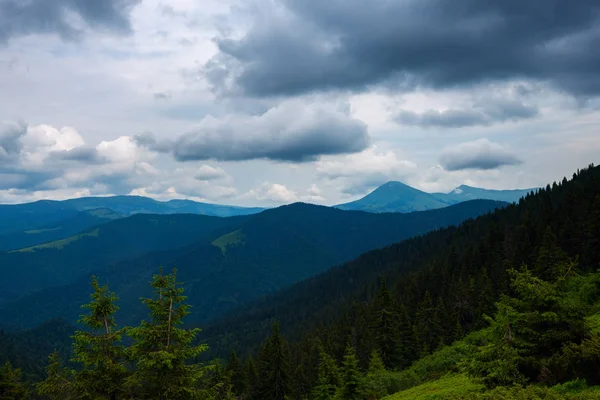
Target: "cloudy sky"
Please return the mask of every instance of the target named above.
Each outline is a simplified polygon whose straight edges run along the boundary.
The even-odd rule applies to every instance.
[[[500,189],[536,187],[572,174],[578,168],[600,160],[600,1],[591,0],[201,0],[0,0],[0,202],[8,203],[89,195],[138,194],[160,199],[183,198],[238,205],[273,205],[298,201],[334,204],[358,198],[388,180],[399,180],[426,191],[448,191],[461,184]]]

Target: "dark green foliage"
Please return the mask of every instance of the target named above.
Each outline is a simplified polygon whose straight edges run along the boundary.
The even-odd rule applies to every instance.
[[[124,350],[120,343],[124,333],[124,329],[117,329],[115,314],[118,309],[115,303],[117,299],[114,293],[109,292],[108,286],[100,286],[96,277],[92,277],[91,285],[93,290],[91,303],[82,306],[90,312],[82,316],[79,322],[88,330],[79,330],[74,333],[74,353],[73,362],[82,364],[75,375],[76,385],[83,390],[82,397],[93,399],[99,398],[115,400],[124,398],[124,383],[127,373],[124,362]]]
[[[273,328],[271,336],[266,340],[261,349],[258,358],[258,386],[257,390],[258,398],[263,399],[283,400],[291,391],[289,356],[287,344],[280,335],[278,322],[276,320],[273,324]]]
[[[585,341],[586,336],[590,333],[585,321],[591,305],[587,301],[600,298],[600,274],[596,273],[584,277],[574,276],[576,268],[573,264],[564,265],[560,260],[556,260],[558,266],[549,265],[545,271],[567,271],[551,281],[544,280],[534,275],[526,268],[520,271],[510,270],[511,282],[513,296],[503,295],[497,305],[498,311],[490,321],[491,325],[488,332],[488,344],[482,347],[470,366],[469,371],[475,375],[482,375],[484,382],[490,387],[540,381],[551,385],[571,378],[586,377],[590,374],[578,372],[568,365],[575,365],[572,360],[591,360],[581,354],[581,342],[587,343],[586,348],[590,350],[591,359],[600,355],[593,344],[593,339]]]
[[[25,400],[27,393],[27,389],[22,379],[21,370],[13,368],[10,362],[7,361],[3,366],[0,366],[0,399],[13,400]]]
[[[52,317],[63,317],[74,323],[79,313],[79,305],[87,301],[89,276],[95,272],[121,299],[121,324],[137,325],[145,313],[137,298],[149,296],[147,284],[157,264],[170,268],[177,266],[189,297],[188,301],[196,308],[187,322],[201,324],[251,300],[315,275],[335,265],[350,260],[366,251],[392,244],[401,240],[487,213],[503,204],[489,201],[472,201],[443,209],[407,214],[386,215],[343,211],[327,207],[304,204],[294,204],[248,216],[224,218],[194,215],[136,215],[103,224],[57,245],[62,248],[45,247],[31,252],[0,253],[0,265],[20,265],[20,269],[7,269],[0,284],[0,310],[4,323],[26,328],[35,326]],[[7,282],[20,282],[18,289]],[[258,341],[266,337],[264,332]]]
[[[82,389],[75,384],[74,371],[64,367],[62,360],[58,352],[54,351],[48,358],[48,364],[46,368],[46,379],[36,384],[36,390],[38,394],[50,400],[74,400],[82,397]]]
[[[362,400],[364,393],[364,378],[358,366],[358,361],[353,345],[348,345],[342,362],[341,375],[342,384],[339,390],[339,398],[346,400]]]
[[[244,368],[242,364],[234,351],[233,353],[232,351],[226,365],[225,371],[229,376],[232,383],[232,389],[235,394],[239,395],[243,395],[246,391],[246,378]]]
[[[419,345],[422,356],[426,355],[437,348],[443,340],[442,336],[443,334],[438,315],[438,310],[434,305],[432,297],[428,290],[425,294],[423,299],[419,305],[416,315],[416,322],[414,326],[415,334],[418,338]]]
[[[375,339],[375,344],[385,366],[390,369],[396,368],[402,364],[402,359],[399,336],[400,332],[398,324],[399,318],[392,303],[390,294],[384,280],[381,285],[376,295],[373,304],[373,320],[372,329]]]
[[[339,370],[334,359],[332,359],[321,347],[319,353],[318,375],[312,393],[312,400],[328,400],[333,399],[338,388],[341,384],[341,378]]]
[[[132,346],[128,348],[128,356],[135,364],[135,370],[126,383],[137,399],[190,399],[194,398],[199,380],[204,372],[200,365],[188,363],[208,348],[206,345],[192,345],[194,340],[201,329],[182,329],[183,318],[189,314],[189,305],[186,304],[181,285],[176,279],[176,270],[167,275],[162,275],[162,268],[161,273],[155,275],[151,284],[155,295],[151,298],[144,298],[143,303],[149,308],[149,321],[142,321],[141,326],[128,329],[128,334],[133,340]]]

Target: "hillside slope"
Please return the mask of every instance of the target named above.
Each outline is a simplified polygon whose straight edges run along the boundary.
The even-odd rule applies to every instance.
[[[80,276],[88,276],[91,271],[99,270],[116,261],[128,258],[133,258],[149,252],[183,247],[199,240],[209,234],[239,224],[246,217],[234,217],[226,219],[215,217],[185,214],[169,215],[156,215],[138,214],[131,217],[116,220],[97,226],[73,236],[56,241],[11,251],[0,253],[0,271],[3,278],[0,282],[0,304],[11,301],[48,287],[67,284],[74,281]]]
[[[540,247],[548,229],[556,234],[558,244],[570,257],[578,257],[583,268],[594,269],[600,264],[600,255],[597,251],[600,240],[600,166],[579,171],[571,182],[566,180],[529,195],[520,202],[456,227],[452,227],[363,254],[357,259],[296,284],[284,290],[253,302],[214,322],[204,330],[205,336],[216,354],[225,354],[232,347],[244,353],[256,348],[268,333],[271,321],[275,318],[280,322],[282,331],[291,338],[300,338],[318,327],[330,336],[323,339],[336,344],[336,355],[342,357],[350,324],[357,330],[356,336],[369,335],[366,322],[356,320],[368,316],[369,305],[362,305],[365,300],[372,300],[380,277],[386,278],[397,302],[403,302],[413,320],[426,292],[430,293],[434,305],[439,297],[453,316],[458,312],[461,319],[461,329],[468,330],[481,323],[481,315],[490,311],[490,296],[496,296],[508,287],[507,267],[524,265],[535,265]],[[362,357],[368,358],[372,338],[363,337],[365,348],[358,349]],[[451,332],[457,328],[454,320],[445,330]],[[479,288],[491,286],[491,294]]]
[[[109,209],[103,209],[101,208],[78,212],[69,218],[33,229],[15,232],[0,234],[0,251],[12,250],[55,241],[75,235],[94,226],[123,217],[124,216]]]
[[[275,291],[323,271],[332,266],[351,259],[363,252],[449,225],[458,224],[466,219],[487,213],[506,204],[484,200],[463,203],[444,209],[406,214],[377,214],[343,211],[327,207],[304,204],[295,204],[271,210],[250,217],[235,217],[242,220],[185,248],[153,253],[111,264],[102,269],[86,269],[79,280],[65,286],[46,289],[0,308],[6,324],[30,327],[42,322],[47,318],[63,317],[72,322],[77,318],[79,304],[89,295],[89,274],[93,271],[121,297],[120,303],[126,323],[134,323],[144,312],[137,299],[148,291],[147,283],[160,264],[169,269],[177,266],[180,279],[185,282],[190,303],[195,307],[190,322],[199,322],[216,317],[250,300]]]

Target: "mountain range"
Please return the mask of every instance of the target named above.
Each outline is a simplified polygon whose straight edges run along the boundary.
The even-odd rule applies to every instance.
[[[4,278],[0,283],[0,314],[5,325],[32,327],[50,318],[63,317],[74,323],[79,314],[79,304],[88,298],[90,275],[95,274],[122,298],[121,306],[130,323],[142,317],[143,310],[137,299],[147,293],[149,280],[162,264],[166,269],[178,268],[180,279],[185,282],[189,299],[195,310],[194,319],[198,322],[217,317],[241,304],[258,297],[275,291],[356,257],[362,253],[482,215],[507,204],[488,200],[474,200],[437,210],[410,213],[377,214],[298,203],[264,211],[258,214],[225,218],[186,214],[163,215],[139,214],[104,223],[65,239],[26,248],[0,253],[0,266]]]
[[[358,210],[377,213],[386,212],[409,212],[435,209],[465,201],[477,199],[484,199],[509,202],[517,202],[522,197],[538,189],[508,190],[491,190],[472,187],[465,185],[460,186],[448,193],[428,193],[409,186],[401,182],[392,181],[384,184],[362,198],[351,202],[337,205],[334,207],[345,210]]]

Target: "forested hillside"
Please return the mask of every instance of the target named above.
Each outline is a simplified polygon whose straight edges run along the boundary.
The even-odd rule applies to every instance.
[[[100,270],[117,261],[137,257],[152,251],[157,251],[183,247],[191,244],[214,232],[220,233],[219,229],[228,229],[233,225],[240,223],[244,217],[233,217],[229,219],[198,215],[160,215],[138,214],[129,218],[119,219],[91,228],[76,235],[56,241],[30,247],[0,253],[0,268],[3,278],[0,282],[0,306],[41,290],[74,282],[80,277],[88,279],[91,271]]]
[[[369,253],[249,305],[208,326],[204,332],[182,328],[183,318],[195,311],[183,295],[182,274],[155,274],[145,301],[147,319],[135,327],[122,329],[125,310],[115,307],[133,300],[118,297],[92,279],[91,296],[74,339],[73,370],[64,367],[58,351],[50,357],[45,381],[28,390],[51,399],[101,396],[105,398],[296,399],[376,399],[391,395],[390,399],[427,398],[429,392],[440,398],[519,398],[528,399],[597,398],[600,381],[600,334],[598,313],[600,309],[600,253],[600,167],[591,167],[575,173],[572,180],[555,183],[502,210]],[[11,363],[2,368],[0,382],[18,395],[28,389]],[[18,354],[8,353],[8,358],[20,367]],[[2,336],[9,343],[20,341],[16,336]],[[209,347],[195,345],[195,336]],[[98,385],[103,380],[111,385]]]
[[[575,377],[590,379],[592,385],[597,379],[578,371],[580,358],[575,349],[586,340],[596,340],[593,327],[583,321],[595,321],[596,304],[599,300],[597,278],[594,273],[600,264],[600,168],[592,167],[575,173],[572,180],[555,183],[524,199],[518,204],[452,228],[433,233],[363,255],[356,260],[317,276],[249,306],[210,326],[204,336],[217,355],[233,348],[244,354],[255,349],[268,334],[273,318],[278,319],[282,334],[293,341],[293,345],[282,345],[290,358],[281,368],[288,372],[287,382],[289,393],[316,387],[323,378],[317,364],[330,362],[322,354],[340,362],[347,357],[355,357],[360,370],[366,371],[375,350],[387,370],[402,370],[418,359],[462,337],[466,333],[489,326],[485,315],[498,315],[491,321],[501,321],[507,317],[506,304],[519,308],[509,334],[522,340],[523,350],[535,340],[549,341],[526,355],[518,348],[512,353],[501,353],[502,348],[490,347],[495,353],[482,353],[480,360],[492,375],[498,373],[490,363],[497,357],[503,374],[520,376],[523,382],[559,383]],[[546,371],[545,362],[531,363],[532,359],[547,357],[548,351],[559,351],[561,336],[574,352],[572,361],[561,359],[570,371]],[[269,355],[260,351],[255,365],[266,365]],[[571,304],[555,303],[560,297],[580,299]],[[557,330],[550,333],[555,338],[542,339],[544,327]],[[579,310],[573,321],[564,320],[574,307]],[[525,290],[532,285],[541,287],[534,297]],[[521,323],[536,324],[536,333],[524,336],[531,328]],[[493,344],[504,336],[486,336],[485,340]],[[592,274],[582,281],[569,279]],[[492,328],[498,332],[499,322],[492,322]],[[516,300],[504,299],[501,294],[514,296]],[[590,363],[599,355],[589,354]],[[519,353],[530,361],[520,361]],[[265,349],[272,337],[260,349]]]
[[[491,211],[506,204],[492,201],[471,201],[444,209],[407,214],[377,214],[343,211],[321,206],[295,204],[274,209],[252,216],[224,218],[188,215],[158,216],[139,215],[116,221],[73,238],[60,249],[55,248],[65,242],[7,254],[0,253],[0,261],[13,281],[25,282],[17,286],[4,282],[6,295],[12,296],[13,301],[0,303],[1,325],[32,328],[50,318],[62,317],[74,323],[79,313],[79,305],[87,299],[89,275],[94,272],[121,297],[125,317],[120,321],[130,324],[138,323],[145,311],[136,299],[148,294],[147,283],[158,266],[177,267],[196,311],[190,317],[190,321],[200,323],[220,315],[247,301],[278,290],[357,256],[363,252],[462,221]],[[23,268],[15,269],[9,267],[17,264]],[[164,222],[155,225],[153,219]],[[25,278],[25,274],[32,274],[33,278]]]

